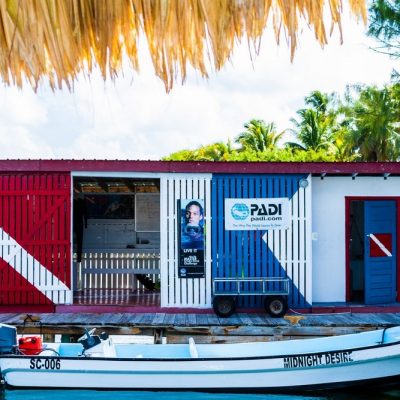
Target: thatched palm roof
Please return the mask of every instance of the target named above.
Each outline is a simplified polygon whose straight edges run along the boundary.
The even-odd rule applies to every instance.
[[[61,87],[64,81],[70,89],[78,73],[83,71],[90,73],[95,65],[99,66],[104,78],[113,78],[120,71],[124,54],[128,57],[134,70],[139,70],[138,41],[145,36],[156,74],[164,81],[167,91],[171,88],[178,76],[185,80],[187,64],[191,65],[207,77],[207,64],[219,70],[229,58],[237,41],[243,38],[256,45],[268,24],[274,28],[278,42],[280,30],[284,29],[293,56],[296,46],[299,22],[302,18],[313,28],[316,38],[322,45],[328,42],[323,14],[329,5],[330,12],[329,27],[340,24],[342,0],[0,0],[0,74],[4,82],[21,86],[25,75],[35,89],[42,78],[48,78],[52,88]],[[365,0],[347,0],[353,14],[366,20]]]

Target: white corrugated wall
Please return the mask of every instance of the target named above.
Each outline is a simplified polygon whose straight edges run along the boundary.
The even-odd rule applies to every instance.
[[[211,222],[210,218],[211,204],[211,174],[162,174],[160,178],[161,211],[160,220],[161,258],[160,262],[161,276],[161,307],[193,307],[198,308],[211,306]],[[184,199],[204,199],[205,241],[204,261],[205,265],[205,278],[191,278],[179,279],[178,274],[178,262],[179,258],[178,251],[178,214],[177,201]]]

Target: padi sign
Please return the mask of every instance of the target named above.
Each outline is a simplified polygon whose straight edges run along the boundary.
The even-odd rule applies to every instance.
[[[225,199],[225,230],[256,230],[287,229],[289,226],[289,198],[257,198],[255,199]]]

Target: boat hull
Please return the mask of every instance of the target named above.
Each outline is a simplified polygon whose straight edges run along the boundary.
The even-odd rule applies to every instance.
[[[1,372],[8,387],[40,388],[148,390],[189,390],[212,391],[233,391],[296,392],[320,389],[327,390],[368,385],[395,384],[399,381],[400,369],[400,342],[355,349],[313,353],[300,353],[284,356],[225,358],[204,359],[198,358],[156,359],[89,357],[17,356],[5,356],[0,359]]]

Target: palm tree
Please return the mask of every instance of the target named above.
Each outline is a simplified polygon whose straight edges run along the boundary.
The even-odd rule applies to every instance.
[[[343,108],[349,128],[346,139],[351,150],[358,154],[363,161],[385,161],[396,160],[400,157],[399,111],[400,99],[398,95],[398,89],[395,84],[394,86],[380,89],[374,86],[370,87],[360,87],[355,89],[359,97],[354,101]]]
[[[336,122],[336,113],[329,109],[329,103],[332,97],[318,91],[313,91],[310,95],[305,98],[305,103],[310,107],[301,109],[297,111],[298,119],[293,118],[290,120],[294,126],[294,129],[289,129],[295,136],[299,142],[289,142],[285,144],[289,147],[306,150],[312,150],[316,151],[329,149],[332,145],[333,141],[333,134],[335,130]]]
[[[369,10],[369,24],[368,35],[375,37],[381,45],[376,50],[390,55],[397,58],[400,56],[399,46],[400,28],[400,2],[395,0],[374,0],[371,4]]]
[[[278,143],[282,136],[284,132],[277,133],[276,126],[274,122],[266,123],[265,121],[257,119],[253,119],[244,124],[245,131],[241,132],[235,139],[235,143],[241,144],[242,150],[248,150],[250,149],[258,152],[262,152],[266,150],[276,148]]]

